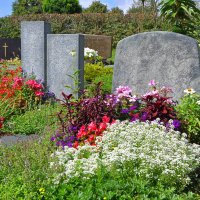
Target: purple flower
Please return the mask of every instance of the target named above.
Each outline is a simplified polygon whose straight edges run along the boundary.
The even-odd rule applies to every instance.
[[[146,121],[147,119],[148,114],[145,112],[144,112],[141,117],[141,121]]]
[[[156,84],[155,80],[151,80],[148,85],[151,86],[155,87],[156,85]]]
[[[173,119],[173,125],[175,129],[179,129],[181,125],[180,121],[175,119],[174,121]]]
[[[129,110],[127,109],[122,109],[121,113],[124,114],[128,114],[129,112]]]
[[[78,130],[77,126],[69,126],[68,131],[71,133],[77,132]]]
[[[55,141],[57,139],[55,137],[51,137],[51,141]]]
[[[73,148],[73,143],[71,142],[67,142],[65,146],[67,146],[71,148],[72,146]]]
[[[136,108],[137,110],[137,106],[132,106],[128,109],[131,111],[135,110]]]

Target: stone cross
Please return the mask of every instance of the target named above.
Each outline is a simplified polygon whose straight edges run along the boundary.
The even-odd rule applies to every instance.
[[[6,43],[5,42],[4,46],[2,46],[4,49],[4,53],[6,59],[7,56],[7,49],[8,47]]]

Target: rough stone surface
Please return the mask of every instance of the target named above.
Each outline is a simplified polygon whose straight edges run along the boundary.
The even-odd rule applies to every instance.
[[[82,90],[84,87],[83,82],[84,84],[84,36],[80,34],[48,34],[47,39],[47,76],[47,84],[50,91],[54,92],[57,97],[60,98],[62,97],[61,93],[63,92],[67,94],[73,93],[74,89],[78,88]],[[79,85],[76,86],[74,85],[73,74],[78,71],[80,72],[77,75]],[[71,56],[71,52],[75,52],[75,56]],[[66,85],[71,88],[65,88]],[[79,95],[74,95],[77,96]]]
[[[143,94],[148,90],[148,82],[154,78],[160,85],[167,86],[171,86],[174,90],[173,98],[177,100],[184,94],[183,90],[190,87],[194,88],[196,91],[200,92],[200,69],[199,48],[197,42],[192,38],[180,34],[169,32],[147,32],[128,37],[119,42],[117,46],[114,70],[113,86],[113,90],[120,85],[127,85],[131,87],[134,93]]]
[[[95,50],[99,52],[97,53],[105,59],[110,58],[112,55],[112,37],[110,36],[96,35],[92,35],[86,34],[84,35],[85,41],[85,47],[87,47]]]
[[[22,67],[28,74],[33,73],[36,75],[37,79],[42,79],[45,83],[46,81],[46,44],[47,46],[46,41],[47,34],[51,32],[51,28],[49,24],[43,21],[23,21],[21,24],[21,51]]]

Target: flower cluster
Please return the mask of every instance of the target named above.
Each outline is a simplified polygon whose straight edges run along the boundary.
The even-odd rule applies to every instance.
[[[40,97],[44,95],[44,92],[42,92],[43,86],[42,84],[36,82],[36,80],[29,80],[24,84],[28,85],[29,88],[31,88],[35,95],[35,96]]]
[[[124,98],[129,100],[129,102],[135,102],[137,99],[135,95],[133,97],[132,94],[132,89],[130,87],[126,86],[118,86],[120,87],[116,88],[116,94],[118,103],[119,102],[123,100]]]
[[[107,101],[107,97],[102,95],[101,94],[100,84],[97,88],[93,97],[89,97],[85,94],[84,94],[78,99],[74,99],[72,95],[67,95],[63,93],[64,100],[60,100],[62,103],[63,109],[64,111],[65,108],[66,112],[62,111],[58,113],[58,117],[61,123],[61,125],[57,131],[58,133],[59,131],[59,136],[57,136],[57,133],[54,135],[52,141],[54,141],[57,145],[59,144],[63,146],[67,146],[71,145],[71,139],[69,143],[66,142],[65,138],[69,136],[74,136],[74,142],[77,141],[76,144],[78,144],[78,141],[83,139],[77,137],[78,132],[80,129],[84,125],[85,127],[85,131],[87,131],[87,126],[92,123],[96,125],[98,129],[100,127],[99,126],[102,122],[102,117],[104,121],[105,115],[112,123],[112,120],[116,118],[116,116],[115,105],[111,105],[110,103],[112,102],[110,98],[109,97],[110,100],[108,104]],[[89,136],[91,140],[93,136]],[[89,131],[88,134],[90,135]]]
[[[177,184],[185,185],[190,181],[187,175],[197,167],[200,163],[200,146],[195,144],[188,143],[185,135],[170,128],[167,133],[166,128],[159,120],[152,122],[138,122],[140,121],[130,122],[126,121],[122,122],[117,121],[117,122],[109,126],[104,132],[102,137],[97,137],[96,142],[97,146],[86,145],[73,148],[65,147],[63,151],[57,150],[54,155],[59,161],[51,163],[51,166],[55,166],[59,165],[63,167],[63,171],[57,175],[57,184],[62,177],[67,182],[75,177],[81,178],[89,178],[95,175],[97,168],[104,164],[107,170],[119,169],[127,163],[129,163],[128,166],[132,168],[138,176],[142,176],[147,178],[150,180],[158,180],[163,183],[167,183],[173,186]]]
[[[61,135],[64,136],[70,134],[74,136],[76,141],[76,146],[80,143],[77,141],[81,139],[80,135],[83,136],[82,141],[86,139],[86,135],[90,137],[90,142],[89,143],[93,144],[95,139],[94,135],[91,134],[91,130],[87,131],[87,126],[91,126],[97,128],[102,119],[105,115],[109,117],[111,121],[116,119],[134,121],[139,120],[145,122],[146,120],[153,121],[157,118],[160,118],[161,122],[163,122],[166,127],[168,127],[168,121],[173,118],[174,122],[174,126],[178,131],[181,125],[176,116],[174,108],[174,103],[169,96],[167,97],[168,93],[172,92],[171,88],[165,87],[160,88],[162,89],[157,89],[157,83],[153,80],[148,84],[152,87],[152,91],[147,93],[141,97],[138,97],[132,94],[132,90],[127,86],[119,86],[114,94],[103,96],[101,93],[101,83],[97,86],[94,97],[89,97],[86,95],[77,100],[73,100],[72,95],[67,95],[63,94],[64,98],[62,102],[63,107],[67,110],[65,117],[62,113],[58,115],[62,125],[60,129],[62,131]],[[54,140],[58,144],[66,144],[66,142],[62,142],[61,136]]]
[[[94,50],[87,47],[88,48],[84,48],[84,57],[87,58],[94,58],[98,56],[98,52]]]
[[[135,95],[132,95],[132,91],[129,87],[125,86],[119,86],[116,90],[116,94],[118,105],[119,110],[121,110],[119,117],[120,120],[128,119],[131,121],[139,120],[141,121],[145,121],[147,120],[152,121],[156,119],[156,118],[160,118],[163,123],[167,126],[169,119],[173,119],[177,121],[177,119],[174,107],[175,104],[169,96],[168,98],[168,94],[172,92],[172,88],[168,87],[157,88],[158,82],[157,84],[155,80],[151,80],[149,84],[147,84],[151,87],[151,91],[145,94],[140,97],[136,97]],[[180,127],[180,123],[177,123],[176,124],[177,131]]]
[[[3,65],[0,69],[0,108],[1,114],[5,119],[6,121],[11,115],[12,114],[16,114],[24,112],[28,109],[31,109],[38,105],[39,103],[43,101],[44,92],[44,88],[41,82],[37,81],[32,78],[27,77],[23,76],[23,72],[21,67],[12,67],[5,65]]]
[[[17,69],[9,69],[9,67],[5,65],[0,69],[1,76],[0,77],[0,99],[5,98],[9,98],[16,97],[17,94],[25,92],[25,91],[29,90],[37,97],[41,97],[44,93],[42,92],[43,88],[43,85],[40,83],[36,82],[36,80],[31,79],[27,80],[27,79],[21,77],[22,75],[22,68],[20,67],[15,68]]]
[[[88,125],[87,126],[83,125],[78,132],[77,137],[78,141],[75,141],[74,146],[76,148],[80,145],[88,144],[92,145],[96,145],[95,141],[97,136],[102,136],[104,130],[105,131],[107,127],[107,125],[110,121],[110,118],[106,116],[105,115],[102,119],[102,122],[97,124],[98,123],[92,122]],[[114,122],[115,121],[111,122],[114,123]]]

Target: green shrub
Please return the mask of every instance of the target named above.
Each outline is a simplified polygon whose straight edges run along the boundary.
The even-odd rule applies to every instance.
[[[200,95],[196,93],[197,94],[188,94],[183,97],[180,101],[180,102],[176,107],[177,114],[181,121],[182,121],[183,131],[187,133],[190,141],[195,143],[200,144]]]
[[[96,89],[97,84],[100,82],[102,82],[102,87],[101,87],[103,94],[110,94],[112,90],[112,82],[113,74],[109,73],[111,74],[104,74],[100,76],[95,78],[92,84],[89,84],[87,88],[86,89],[88,90],[89,94],[94,94],[94,92]]]
[[[145,199],[172,200],[198,200],[198,196],[190,192],[186,193],[182,193],[181,195],[176,193],[173,187],[165,187],[161,184],[157,183],[152,183],[146,179],[135,175],[132,168],[126,169],[122,168],[115,172],[107,173],[105,166],[98,169],[98,174],[91,179],[90,180],[77,178],[66,184],[66,183],[59,184],[51,188],[57,196],[57,199],[88,200],[92,200],[96,199],[101,200],[131,200],[136,199],[141,200]],[[56,199],[55,196],[50,196],[48,192],[46,197],[48,199]]]
[[[3,129],[2,127],[2,132],[7,132],[17,134],[22,134],[26,135],[35,134],[37,133],[40,134],[45,130],[43,129],[49,125],[53,126],[57,122],[56,111],[57,113],[59,109],[57,105],[43,105],[36,108],[38,109],[27,111],[23,114],[19,115],[13,115],[9,120],[5,122]]]
[[[128,15],[100,13],[91,13],[87,14],[74,14],[70,15],[64,14],[41,14],[21,16],[15,16],[0,18],[0,38],[15,38],[20,37],[20,21],[39,21],[43,20],[51,23],[53,33],[59,33],[66,34],[79,33],[90,34],[105,35],[112,36],[113,40],[113,48],[117,45],[118,41],[128,36],[141,32],[156,30],[171,30],[170,25],[166,23],[160,18],[154,19],[154,14],[150,13],[143,14],[139,13]]]
[[[109,67],[106,67],[102,64],[104,63],[98,62],[100,63],[92,64],[88,63],[85,65],[84,74],[85,81],[88,83],[90,83],[94,82],[94,80],[98,77],[109,75],[111,74],[112,76],[113,72],[113,68]]]

